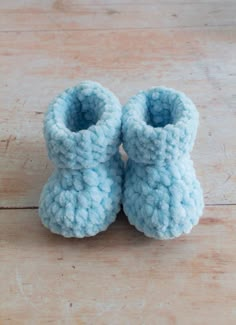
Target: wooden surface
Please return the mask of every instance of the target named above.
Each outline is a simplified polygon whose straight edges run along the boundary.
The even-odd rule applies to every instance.
[[[36,211],[26,210],[18,210],[0,211],[1,223],[1,275],[4,280],[1,285],[0,306],[1,304],[0,323],[16,324],[18,320],[30,320],[32,324],[44,324],[49,323],[58,324],[60,320],[70,324],[235,324],[236,314],[235,305],[236,297],[235,286],[236,280],[235,267],[236,226],[235,221],[236,207],[208,207],[198,227],[194,229],[191,235],[169,241],[154,241],[145,237],[133,229],[122,215],[107,231],[92,238],[81,240],[75,239],[69,240],[51,234],[40,224]]]
[[[236,144],[236,2],[179,0],[160,1],[152,0],[77,0],[62,1],[6,0],[0,2],[0,219],[0,324],[197,324],[236,324]],[[154,86],[163,85],[176,88],[185,92],[195,101],[200,113],[200,126],[192,157],[204,191],[206,209],[200,224],[190,235],[168,242],[159,242],[148,239],[128,225],[125,216],[121,214],[117,221],[108,231],[93,238],[82,240],[67,240],[51,234],[42,227],[37,216],[37,210],[39,194],[53,168],[48,160],[42,135],[42,117],[50,100],[64,89],[84,79],[97,80],[115,92],[123,103],[139,90]]]

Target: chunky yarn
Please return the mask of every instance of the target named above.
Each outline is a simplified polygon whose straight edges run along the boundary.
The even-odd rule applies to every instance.
[[[179,236],[184,233],[189,233],[193,226],[197,224],[203,209],[203,194],[199,183],[196,177],[190,155],[194,142],[198,125],[198,113],[192,101],[183,94],[172,89],[161,87],[140,92],[128,101],[123,110],[122,127],[124,148],[129,157],[125,176],[123,199],[123,208],[131,224],[146,235],[158,239],[170,239]]]
[[[96,82],[86,81],[73,88],[66,90],[51,103],[44,119],[44,133],[49,157],[57,167],[44,187],[40,197],[39,214],[44,225],[53,232],[68,237],[80,237],[91,236],[106,229],[115,219],[120,207],[122,178],[122,166],[118,150],[120,144],[121,128],[121,106],[116,96]]]

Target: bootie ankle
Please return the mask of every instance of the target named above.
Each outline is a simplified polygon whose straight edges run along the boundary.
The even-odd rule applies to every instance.
[[[52,102],[45,116],[44,125],[44,133],[49,157],[55,165],[56,169],[44,187],[40,197],[39,214],[44,225],[53,232],[68,237],[79,237],[92,236],[106,229],[115,219],[120,207],[121,196],[122,168],[118,148],[120,144],[121,126],[121,107],[119,101],[111,92],[95,82],[86,81],[73,88],[66,90]]]
[[[123,110],[123,140],[124,148],[129,157],[125,174],[125,178],[123,198],[123,208],[131,224],[146,235],[158,239],[170,239],[179,236],[184,233],[189,233],[193,226],[197,224],[203,209],[203,194],[199,183],[196,177],[190,155],[194,142],[198,125],[198,113],[192,101],[183,94],[172,89],[159,87],[140,92],[128,101]]]

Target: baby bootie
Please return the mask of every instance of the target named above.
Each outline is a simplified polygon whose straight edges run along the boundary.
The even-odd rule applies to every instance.
[[[44,133],[49,157],[57,167],[44,187],[40,197],[39,214],[43,224],[53,232],[68,237],[79,237],[92,236],[106,229],[115,219],[120,207],[122,178],[122,166],[118,150],[120,144],[121,128],[121,106],[117,98],[107,89],[103,88],[100,84],[89,81],[85,81],[77,86],[65,91],[54,100],[50,105],[44,121]]]
[[[190,152],[193,146],[198,125],[198,113],[193,103],[184,94],[171,89],[159,87],[140,92],[128,101],[123,110],[122,127],[124,148],[129,157],[126,171],[123,198],[123,208],[131,224],[146,235],[158,239],[170,239],[179,236],[184,233],[189,233],[193,226],[197,224],[203,209],[203,196],[201,188],[196,176],[190,156]]]

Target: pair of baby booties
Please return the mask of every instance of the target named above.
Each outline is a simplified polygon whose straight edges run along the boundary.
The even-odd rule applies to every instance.
[[[43,224],[53,232],[64,236],[81,238],[94,235],[106,229],[114,221],[122,203],[124,211],[132,225],[149,237],[160,239],[169,239],[177,237],[184,233],[189,233],[193,226],[197,224],[204,205],[201,187],[196,177],[190,155],[194,142],[198,125],[198,113],[192,101],[183,94],[172,89],[160,87],[142,91],[130,99],[123,109],[115,95],[97,82],[85,81],[74,87],[66,90],[51,103],[44,119],[44,133],[49,157],[57,167],[44,187],[40,197],[39,214]],[[119,153],[119,147],[122,141],[128,156],[128,161],[125,167]]]

